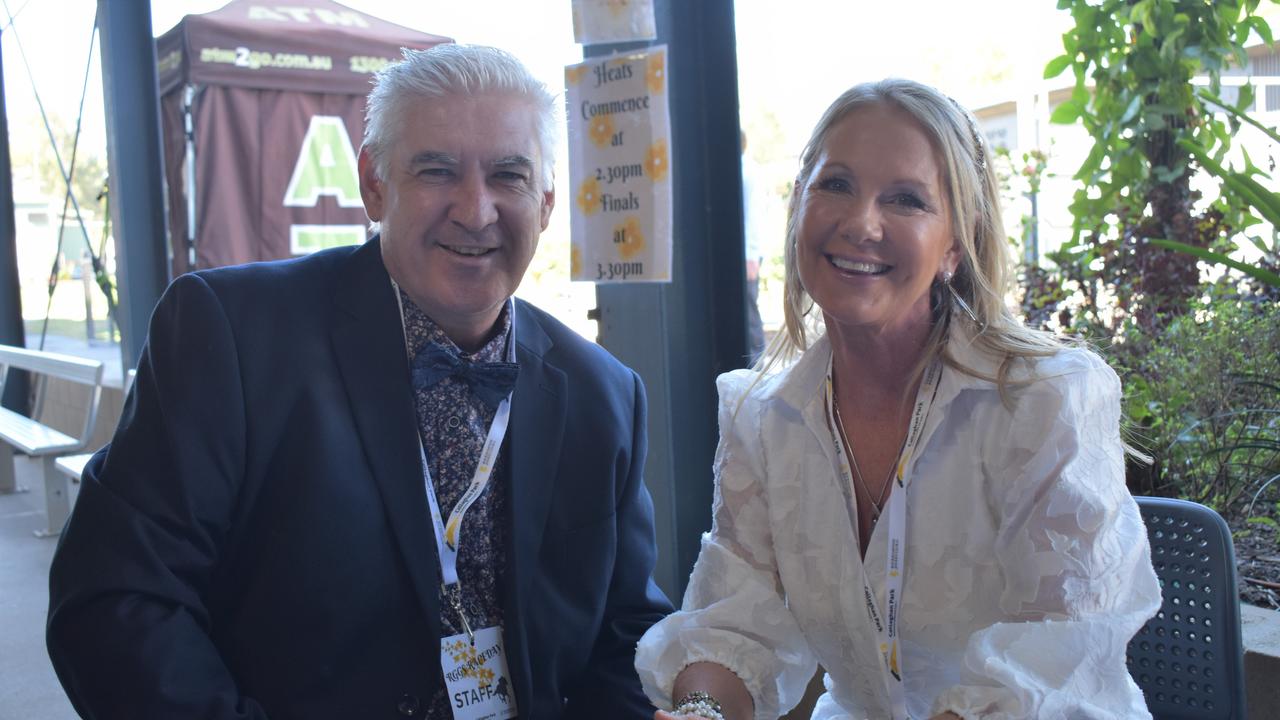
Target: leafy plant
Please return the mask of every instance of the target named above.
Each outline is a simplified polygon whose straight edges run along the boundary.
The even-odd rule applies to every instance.
[[[1230,286],[1212,287],[1209,301],[1193,303],[1193,312],[1171,319],[1157,336],[1129,324],[1121,339],[1107,350],[1109,360],[1125,380],[1125,413],[1135,426],[1132,441],[1153,457],[1153,464],[1130,466],[1130,487],[1137,493],[1181,496],[1213,506],[1225,514],[1229,509],[1241,514],[1259,506],[1266,516],[1280,495],[1280,483],[1269,482],[1280,470],[1280,304],[1232,294]]]
[[[1225,145],[1219,150],[1218,157],[1212,157],[1200,146],[1185,138],[1178,142],[1195,160],[1199,165],[1222,182],[1221,192],[1225,203],[1239,205],[1247,212],[1254,214],[1258,222],[1264,221],[1271,226],[1272,239],[1269,244],[1264,238],[1245,235],[1261,254],[1261,259],[1255,266],[1233,259],[1229,255],[1168,240],[1154,240],[1154,244],[1193,255],[1203,260],[1238,270],[1271,289],[1273,294],[1280,294],[1280,273],[1275,272],[1280,266],[1280,241],[1275,230],[1280,227],[1280,194],[1267,189],[1255,177],[1268,179],[1267,174],[1253,164],[1247,152],[1243,152],[1244,170],[1238,171],[1225,166],[1220,156],[1227,150]],[[1280,145],[1280,134],[1209,92],[1201,91],[1199,97],[1225,111],[1237,123],[1246,123],[1255,127],[1274,142]],[[1251,223],[1245,221],[1240,224],[1243,232]]]
[[[1079,329],[1112,332],[1131,315],[1146,330],[1187,310],[1201,281],[1196,259],[1150,241],[1157,238],[1211,251],[1223,251],[1224,237],[1244,221],[1240,206],[1219,203],[1199,213],[1193,208],[1197,198],[1190,188],[1189,149],[1178,141],[1188,140],[1204,151],[1230,144],[1232,124],[1207,112],[1191,81],[1199,74],[1207,75],[1211,92],[1220,93],[1220,72],[1231,62],[1245,64],[1244,43],[1253,32],[1270,36],[1269,26],[1254,14],[1259,0],[1208,2],[1193,0],[1060,0],[1057,7],[1071,11],[1075,24],[1063,37],[1064,53],[1047,64],[1045,77],[1054,77],[1069,69],[1076,79],[1071,98],[1057,107],[1050,120],[1057,123],[1081,123],[1095,144],[1074,177],[1082,182],[1070,206],[1074,218],[1072,239],[1053,257],[1068,279],[1079,285],[1085,300],[1073,324]]]

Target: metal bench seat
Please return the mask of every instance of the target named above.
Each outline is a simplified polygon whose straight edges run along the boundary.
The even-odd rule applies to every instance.
[[[84,445],[79,440],[10,410],[0,408],[0,438],[25,454],[32,456],[39,456],[77,450]]]
[[[103,364],[97,361],[61,354],[0,345],[0,394],[16,370],[29,374],[32,397],[30,418],[8,409],[0,408],[0,492],[18,492],[25,489],[17,486],[13,454],[20,452],[41,461],[45,490],[47,528],[36,533],[40,536],[54,536],[60,532],[70,512],[71,493],[69,479],[54,466],[58,456],[74,454],[85,449],[93,431],[101,395]],[[50,379],[83,387],[84,414],[78,437],[74,437],[42,422],[44,402]]]

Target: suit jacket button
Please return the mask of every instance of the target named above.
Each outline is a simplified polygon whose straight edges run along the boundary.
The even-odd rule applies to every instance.
[[[397,705],[397,709],[401,715],[409,717],[417,716],[421,708],[421,704],[419,698],[414,695],[406,693],[400,699]]]

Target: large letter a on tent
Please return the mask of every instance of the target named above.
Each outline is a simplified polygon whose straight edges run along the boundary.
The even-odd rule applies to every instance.
[[[340,117],[316,115],[312,117],[284,197],[284,205],[292,207],[314,207],[321,195],[332,195],[341,207],[363,207],[359,191],[357,162],[345,125]]]

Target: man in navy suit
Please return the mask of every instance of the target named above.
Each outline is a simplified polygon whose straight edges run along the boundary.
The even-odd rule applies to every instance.
[[[575,718],[650,718],[653,712],[632,669],[635,641],[671,607],[651,579],[655,550],[651,502],[641,479],[646,446],[644,388],[633,372],[541,311],[513,297],[554,205],[550,153],[555,101],[519,62],[497,49],[441,45],[381,71],[370,96],[359,170],[365,207],[380,233],[367,243],[294,260],[198,272],[175,280],[155,310],[144,355],[115,437],[87,466],[80,495],[51,567],[48,645],[55,668],[75,707],[86,718]]]

